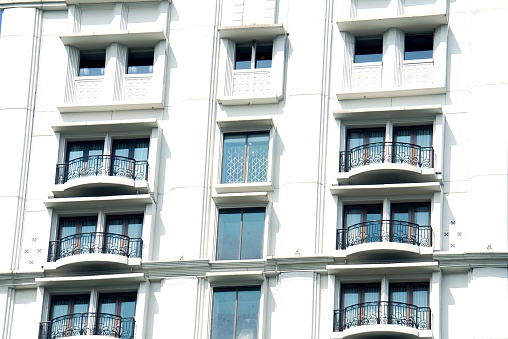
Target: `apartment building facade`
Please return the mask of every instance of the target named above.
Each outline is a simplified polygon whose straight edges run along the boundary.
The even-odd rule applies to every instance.
[[[507,338],[505,305],[508,301],[508,137],[504,130],[504,94],[508,92],[508,68],[498,57],[507,52],[499,39],[508,28],[508,4],[500,0],[317,0],[314,4],[288,0],[145,1],[45,0],[38,2],[0,0],[0,126],[3,148],[1,207],[4,215],[0,254],[0,324],[2,339],[21,338],[242,338],[436,338]]]

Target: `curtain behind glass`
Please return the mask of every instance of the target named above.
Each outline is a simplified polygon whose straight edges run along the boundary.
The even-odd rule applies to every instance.
[[[237,210],[231,211],[221,211],[219,215],[219,221],[217,243],[217,260],[235,260],[239,258],[240,246],[240,225],[242,216],[241,212]]]
[[[236,290],[232,289],[218,289],[214,291],[213,298],[212,323],[211,336],[212,339],[230,339],[234,338],[235,314],[236,294]]]
[[[222,183],[240,183],[244,182],[245,158],[245,153],[246,135],[224,135],[224,145],[222,167]]]
[[[359,208],[350,208],[346,210],[345,221],[345,227],[347,230],[347,242],[349,246],[361,243],[360,229],[361,231],[360,225],[356,225],[361,222],[362,214],[362,210]]]
[[[247,182],[264,182],[267,180],[268,158],[268,154],[269,134],[255,134],[248,136],[247,145],[247,155],[248,159],[247,170]]]

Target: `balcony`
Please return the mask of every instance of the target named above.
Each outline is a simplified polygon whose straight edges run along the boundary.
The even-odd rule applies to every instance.
[[[58,317],[50,321],[45,321],[40,323],[38,339],[47,339],[82,336],[93,336],[109,338],[115,338],[132,339],[134,335],[135,322],[134,318],[123,318],[116,315],[101,313],[77,313]]]
[[[398,142],[376,142],[355,147],[348,151],[341,151],[339,161],[339,175],[338,180],[348,181],[354,176],[357,182],[370,184],[379,183],[385,183],[386,179],[394,182],[416,182],[431,181],[435,180],[434,161],[434,151],[433,147],[424,147],[414,144]],[[394,174],[396,177],[388,177],[387,174]]]
[[[430,332],[431,328],[431,311],[429,307],[419,307],[405,303],[389,301],[378,301],[374,302],[367,302],[349,306],[343,309],[334,311],[334,332],[343,332],[341,338],[377,338],[381,336],[399,337],[402,338],[432,337]]]
[[[56,165],[55,186],[52,193],[57,197],[95,195],[99,196],[103,195],[144,193],[148,192],[148,185],[147,185],[149,166],[147,161],[137,161],[134,159],[120,156],[106,155],[93,155],[74,159],[66,163]]]
[[[433,239],[432,226],[422,226],[411,222],[395,220],[375,220],[355,224],[345,229],[338,229],[336,235],[336,250],[347,250],[349,255],[358,255],[369,256],[368,252],[374,252],[376,257],[394,255],[400,256],[404,251],[408,255],[419,255],[427,252],[432,253]],[[420,248],[428,248],[428,251]]]
[[[142,248],[143,243],[141,238],[131,238],[125,235],[99,232],[86,233],[76,234],[64,237],[60,240],[50,241],[48,255],[48,262],[53,262],[66,257],[83,254],[114,254],[131,258],[141,258]]]

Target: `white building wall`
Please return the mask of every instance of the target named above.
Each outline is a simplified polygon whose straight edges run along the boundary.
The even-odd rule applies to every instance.
[[[508,66],[501,60],[506,51],[500,32],[507,31],[508,4],[503,1],[448,1],[406,0],[324,0],[311,4],[286,0],[264,1],[262,11],[250,1],[240,7],[240,1],[175,1],[79,5],[71,10],[78,20],[70,20],[67,6],[45,8],[17,7],[16,1],[0,1],[3,11],[0,50],[0,142],[3,146],[0,176],[4,179],[0,193],[3,231],[0,244],[0,331],[3,339],[36,337],[42,308],[48,313],[49,301],[32,289],[20,289],[27,284],[44,284],[35,278],[53,276],[141,273],[145,280],[137,315],[140,331],[135,338],[157,338],[164,334],[181,338],[206,339],[210,334],[213,288],[219,286],[253,285],[249,274],[256,274],[255,286],[261,284],[263,296],[260,320],[263,338],[334,338],[343,335],[332,331],[333,310],[340,308],[340,293],[333,265],[435,262],[432,273],[418,269],[386,273],[394,282],[430,281],[434,338],[505,338],[503,315],[500,311],[508,301],[506,259],[508,240],[508,142],[505,130],[505,95],[508,91]],[[158,149],[157,190],[152,192],[155,208],[135,207],[147,211],[149,241],[142,265],[116,266],[110,272],[94,264],[85,269],[69,267],[50,272],[45,269],[48,244],[56,232],[56,215],[98,215],[101,203],[50,208],[56,166],[64,154],[62,134],[53,130],[58,125],[97,123],[107,134],[109,122],[119,125],[153,119],[160,128]],[[399,92],[383,97],[338,100],[336,94],[343,90],[345,43],[336,21],[432,14],[431,8],[441,11],[444,6],[448,19],[446,45],[438,52],[446,55],[445,93],[425,95],[403,95]],[[68,56],[60,35],[76,33],[125,31],[163,31],[166,35],[165,70],[156,76],[164,78],[162,107],[82,109],[77,112],[58,112],[64,101]],[[404,115],[412,106],[441,106],[444,143],[437,155],[442,163],[442,179],[433,179],[439,188],[429,193],[393,191],[378,194],[365,190],[351,198],[337,183],[340,151],[344,150],[346,130],[357,114],[369,114],[366,125],[393,126],[391,119],[413,124],[423,121],[416,113],[409,117]],[[346,258],[344,251],[336,250],[336,230],[342,226],[344,204],[407,201],[406,196],[432,201],[435,253],[422,257],[417,255],[398,261],[400,252],[384,262],[378,256],[365,261]],[[223,95],[225,59],[217,27],[222,26],[245,26],[254,24],[282,24],[287,34],[282,100],[270,104],[218,105],[216,98]],[[220,180],[222,133],[217,120],[271,119],[273,139],[272,190],[266,192],[263,202],[245,202],[247,193],[220,203],[215,188]],[[218,208],[267,206],[265,257],[250,262],[215,262]],[[360,269],[341,281],[359,283],[379,282],[381,273],[366,277]],[[49,281],[52,293],[78,293],[76,288]],[[124,213],[129,209],[110,198],[107,213]],[[223,276],[219,284],[209,283],[205,277],[210,271]],[[111,289],[116,285],[114,278],[96,283]],[[386,297],[388,287],[386,278],[383,286]],[[407,111],[391,113],[403,106]]]

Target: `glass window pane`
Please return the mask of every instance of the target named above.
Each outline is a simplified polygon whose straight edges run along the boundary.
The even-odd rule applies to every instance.
[[[66,299],[58,299],[53,301],[52,309],[51,314],[51,319],[54,319],[58,317],[63,316],[68,314],[68,305],[69,301]]]
[[[364,288],[364,302],[372,302],[379,301],[380,299],[380,288],[376,286],[371,286],[373,287],[368,287]]]
[[[425,205],[421,206],[415,206],[414,218],[414,222],[419,225],[422,226],[429,226],[430,224],[430,206],[428,205]]]
[[[255,68],[271,68],[272,62],[272,44],[257,44],[256,49],[256,59]]]
[[[353,305],[357,305],[359,302],[359,288],[357,287],[344,287],[343,290],[343,307],[345,308]]]
[[[224,135],[224,149],[222,169],[222,183],[235,183],[244,182],[245,156],[246,135]]]
[[[236,294],[236,290],[232,289],[216,289],[213,294],[213,303],[212,320],[211,339],[228,339],[234,337],[235,315]]]
[[[252,46],[250,45],[244,46],[238,45],[236,46],[235,63],[235,69],[239,70],[242,69],[250,69],[251,67],[252,50]]]
[[[110,314],[115,315],[116,313],[116,298],[112,296],[110,297],[102,297],[101,300],[99,310],[100,313]]]
[[[268,159],[268,154],[269,134],[255,134],[249,136],[247,141],[248,173],[247,182],[262,182],[266,181],[267,177]]]
[[[254,289],[244,289],[238,291],[238,304],[236,322],[237,320],[236,329],[236,338],[241,339],[253,339],[257,338],[258,319],[260,292],[261,290],[252,288]]]
[[[404,58],[405,60],[428,59],[433,57],[433,34],[432,33],[428,34],[410,35],[409,34],[405,36],[405,46]]]
[[[432,130],[429,126],[429,128],[421,128],[417,129],[416,134],[416,144],[421,146],[424,147],[428,147],[432,146]]]
[[[105,50],[96,50],[94,51],[81,51],[80,56],[79,69],[78,76],[99,76],[104,75],[105,64],[106,52]]]
[[[357,38],[355,44],[355,50],[354,63],[377,62],[382,61],[383,46],[383,42],[382,37],[370,37],[366,38]]]
[[[348,150],[350,150],[356,147],[360,146],[364,144],[364,133],[362,132],[351,132],[349,133],[348,134]]]
[[[428,307],[428,287],[425,285],[418,285],[413,287],[413,304],[418,307]]]
[[[243,216],[242,231],[242,245],[240,259],[257,259],[262,258],[262,250],[264,227],[264,219],[265,215],[264,211],[252,211],[244,212]]]
[[[148,160],[148,152],[149,144],[148,140],[143,140],[141,141],[135,141],[134,146],[134,151],[133,158],[137,161],[144,161]]]
[[[123,224],[123,218],[109,218],[108,221],[106,232],[108,233],[117,234],[122,234]]]
[[[129,74],[140,74],[153,73],[154,51],[153,49],[133,49],[128,51],[127,72]]]
[[[136,300],[136,296],[123,296],[122,298],[120,308],[121,306],[120,315],[123,319],[124,318],[134,317],[135,313]]]
[[[240,242],[240,235],[241,211],[221,211],[219,215],[218,237],[217,242],[217,260],[234,260],[239,258]]]
[[[391,289],[391,301],[396,302],[408,303],[407,292],[407,288],[404,286],[393,286]]]
[[[408,222],[409,220],[409,215],[408,206],[400,205],[396,205],[398,206],[392,206],[392,211],[393,219],[399,221],[404,221]]]
[[[128,228],[127,235],[131,238],[141,238],[142,232],[142,217],[130,217],[128,220]]]

